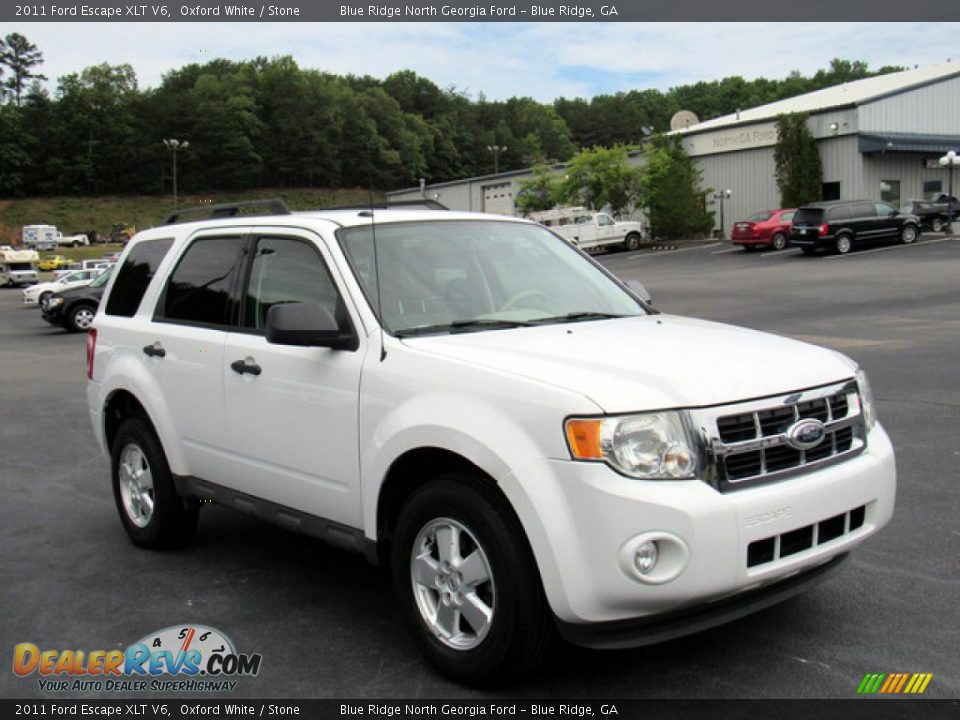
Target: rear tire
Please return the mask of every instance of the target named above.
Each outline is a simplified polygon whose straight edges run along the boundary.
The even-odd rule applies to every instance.
[[[554,632],[533,555],[518,520],[505,500],[478,473],[458,472],[438,477],[416,490],[401,510],[391,548],[391,564],[396,592],[407,624],[420,650],[439,671],[460,683],[488,688],[531,672],[542,661]]]
[[[937,233],[944,231],[945,225],[945,220],[936,216],[931,222],[931,228],[932,232]]]
[[[170,549],[184,546],[193,538],[198,520],[198,508],[186,506],[175,490],[171,472],[161,445],[154,431],[143,418],[133,417],[123,421],[118,429],[111,448],[111,476],[115,501],[124,528],[134,544],[148,549]]]
[[[622,250],[631,252],[639,249],[641,242],[641,238],[639,234],[635,233],[629,233],[626,237],[622,246]]]
[[[780,251],[786,248],[788,243],[786,235],[779,232],[774,234],[772,238],[771,245],[772,249],[776,251]]]
[[[849,253],[852,247],[852,238],[848,235],[839,235],[835,241],[835,249],[838,254],[845,254]]]

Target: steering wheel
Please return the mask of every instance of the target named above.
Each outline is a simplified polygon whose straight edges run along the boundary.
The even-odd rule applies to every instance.
[[[549,297],[543,291],[535,289],[521,291],[513,295],[504,302],[500,309],[503,311],[511,310],[520,305],[523,301],[534,298],[537,298],[549,301]]]

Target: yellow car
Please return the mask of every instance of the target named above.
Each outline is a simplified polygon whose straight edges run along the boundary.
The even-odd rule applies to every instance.
[[[66,266],[70,263],[69,259],[61,255],[56,255],[43,258],[39,261],[37,266],[40,271],[50,271],[59,269]]]

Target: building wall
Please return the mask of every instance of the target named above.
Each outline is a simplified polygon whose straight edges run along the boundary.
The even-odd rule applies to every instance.
[[[960,130],[960,76],[865,104],[859,107],[859,127],[862,132],[888,132],[956,135]]]
[[[731,197],[723,202],[724,234],[729,237],[733,223],[746,218],[758,211],[779,208],[779,195],[774,176],[774,155],[772,146],[737,152],[727,152],[695,158],[695,164],[703,173],[701,187],[717,191],[732,190]],[[715,228],[720,228],[720,206],[708,194],[708,201],[716,204],[707,207],[715,212]]]

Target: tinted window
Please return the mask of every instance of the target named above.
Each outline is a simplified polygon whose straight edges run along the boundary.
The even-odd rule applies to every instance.
[[[283,303],[312,303],[324,306],[336,318],[339,295],[325,264],[315,248],[303,241],[292,239],[266,238],[258,241],[245,297],[243,326],[263,330],[266,325],[267,312],[272,305]]]
[[[753,215],[748,218],[748,221],[753,222],[762,222],[767,220],[771,218],[772,213],[768,212],[761,212]]]
[[[847,220],[853,217],[851,206],[844,205],[833,207],[828,209],[827,216],[828,221],[833,222],[837,222]]]
[[[793,220],[795,213],[791,211],[792,212],[786,212],[782,213],[780,217],[780,221],[785,223]]]
[[[186,251],[167,283],[164,294],[160,316],[168,320],[202,324],[223,325],[229,321],[229,293],[230,285],[239,262],[242,240],[237,237],[227,238],[207,238],[196,241]]]
[[[869,218],[877,216],[876,209],[872,203],[861,202],[852,204],[850,210],[852,218]]]
[[[160,239],[140,242],[131,249],[120,268],[106,304],[105,314],[131,317],[135,314],[142,298],[160,263],[166,255],[172,244],[173,239]]]
[[[823,222],[823,210],[819,208],[802,208],[797,211],[793,219],[794,224],[805,224],[818,225]]]

